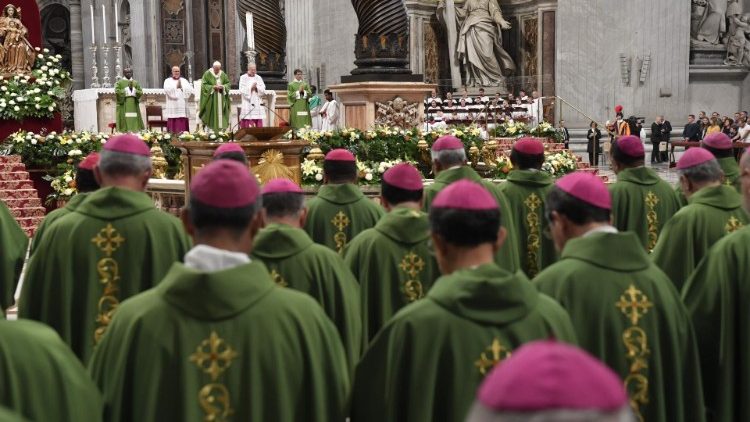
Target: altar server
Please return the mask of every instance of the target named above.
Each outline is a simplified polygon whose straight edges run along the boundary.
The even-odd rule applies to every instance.
[[[678,163],[677,168],[680,174],[680,185],[688,200],[689,204],[678,212],[668,221],[661,234],[653,253],[653,261],[666,272],[679,292],[700,261],[714,244],[723,237],[741,228],[750,222],[748,215],[742,208],[742,199],[733,186],[723,185],[723,173],[715,157],[704,148],[691,148],[683,154]]]
[[[278,285],[307,293],[319,302],[328,316],[337,328],[342,340],[351,371],[361,355],[363,345],[361,315],[359,299],[359,287],[354,276],[337,253],[322,245],[315,244],[302,227],[307,217],[304,193],[300,187],[288,179],[273,179],[267,183],[263,189],[263,211],[265,226],[257,235],[254,241],[252,256],[263,262],[270,272],[272,280]]]
[[[263,127],[263,120],[266,113],[261,99],[266,95],[266,89],[265,84],[261,76],[257,74],[257,69],[256,64],[250,63],[247,67],[247,72],[240,77],[239,88],[242,100],[240,128],[257,127]]]
[[[287,96],[290,106],[290,125],[295,130],[305,127],[310,127],[312,124],[308,100],[312,94],[311,88],[309,84],[303,80],[303,73],[301,69],[294,69],[294,80],[288,84],[288,89]]]
[[[0,314],[14,303],[14,295],[21,272],[26,256],[27,248],[29,241],[26,235],[4,202],[0,199],[0,251],[3,251],[0,255]]]
[[[324,165],[324,185],[320,188],[316,197],[308,202],[308,212],[306,221],[304,225],[305,230],[315,242],[326,246],[340,253],[348,242],[361,232],[374,226],[384,214],[383,209],[369,198],[365,197],[357,185],[358,176],[355,156],[350,152],[343,149],[336,149],[331,151],[325,156]]]
[[[322,121],[322,131],[334,131],[339,129],[339,122],[340,116],[339,103],[335,100],[331,91],[327,89],[324,92],[326,101],[322,107],[321,106],[320,114]]]
[[[750,303],[750,277],[750,260],[750,227],[745,227],[723,238],[712,247],[697,268],[683,289],[683,299],[692,318],[698,341],[701,363],[701,371],[707,411],[715,421],[727,422],[750,420],[750,404],[746,399],[750,386],[750,364],[746,357],[750,352],[750,327],[749,323]],[[750,212],[750,155],[744,154],[741,163],[741,180],[745,210]]]
[[[440,274],[429,244],[429,222],[426,214],[421,211],[423,192],[422,176],[417,169],[409,164],[401,163],[387,170],[383,175],[381,197],[382,204],[388,212],[373,228],[363,231],[348,244],[344,251],[345,260],[359,282],[363,324],[366,340],[371,341],[386,322],[404,306],[424,298]]]
[[[575,342],[573,327],[566,312],[550,298],[539,293],[522,272],[510,273],[493,263],[496,250],[504,245],[506,232],[501,223],[503,217],[494,196],[478,183],[462,179],[442,190],[434,200],[429,216],[436,257],[443,276],[437,280],[424,299],[407,306],[395,315],[375,338],[357,367],[353,392],[352,421],[463,421],[473,401],[476,390],[484,376],[525,342],[553,337],[561,341]]]
[[[507,231],[507,246],[498,250],[496,260],[499,266],[508,271],[514,272],[521,268],[517,241],[518,237],[517,231],[514,225],[514,218],[507,199],[504,194],[500,192],[498,188],[490,182],[485,180],[473,169],[467,165],[467,158],[463,143],[456,137],[449,134],[436,140],[431,148],[431,152],[435,177],[434,182],[425,189],[423,210],[429,212],[432,201],[439,192],[450,184],[459,180],[466,179],[480,183],[495,197],[504,216],[503,224]]]
[[[612,210],[613,224],[619,231],[630,231],[636,234],[647,251],[651,252],[655,247],[660,234],[665,225],[680,208],[678,197],[673,188],[650,168],[645,167],[645,152],[640,137],[629,135],[620,138],[612,144],[610,153],[611,157],[612,167],[617,176],[617,182],[609,186],[612,199]]]
[[[167,127],[169,133],[178,134],[189,131],[189,125],[187,101],[190,96],[193,95],[193,87],[187,79],[181,77],[179,66],[172,66],[172,76],[164,81],[164,90],[166,98],[165,118],[167,118]]]
[[[610,225],[611,203],[610,193],[600,178],[589,173],[577,172],[560,178],[547,196],[546,211],[555,245],[561,253],[560,260],[539,274],[533,281],[539,290],[555,299],[569,312],[581,347],[603,361],[623,379],[629,393],[631,406],[639,421],[704,421],[704,414],[700,378],[697,373],[698,361],[696,341],[689,318],[676,290],[670,286],[668,276],[652,263],[636,234],[629,232],[622,233]]]
[[[117,131],[122,133],[131,132],[138,132],[145,129],[145,125],[141,116],[140,105],[140,99],[143,93],[140,83],[133,78],[133,72],[131,68],[124,68],[123,73],[124,77],[117,82],[114,87],[116,98],[116,127]]]
[[[216,60],[211,68],[204,72],[202,79],[199,114],[200,119],[205,127],[214,132],[227,130],[229,126],[229,119],[231,112],[231,101],[229,95],[230,85],[230,81],[226,73],[222,69],[222,64]]]
[[[89,370],[105,397],[105,422],[136,421],[344,421],[349,385],[345,355],[335,327],[315,300],[304,293],[278,287],[260,260],[249,258],[254,238],[263,223],[261,189],[245,165],[229,160],[219,160],[211,163],[197,173],[192,183],[189,207],[183,213],[183,223],[197,245],[185,256],[185,264],[175,263],[158,286],[123,303],[94,355]]]
[[[102,188],[90,194],[74,212],[60,219],[49,227],[29,263],[19,305],[19,317],[41,321],[53,327],[85,364],[123,300],[152,286],[162,278],[172,264],[180,259],[188,249],[190,242],[178,219],[155,208],[152,198],[143,192],[151,174],[150,150],[144,141],[134,135],[126,134],[113,137],[104,145],[95,173]]]

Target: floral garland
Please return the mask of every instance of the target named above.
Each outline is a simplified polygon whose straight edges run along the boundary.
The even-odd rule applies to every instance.
[[[377,163],[373,162],[369,162],[357,161],[358,181],[360,185],[378,185],[381,183],[383,174],[392,167],[406,161],[398,159],[395,160],[389,160]],[[302,185],[318,185],[322,184],[323,178],[323,167],[321,162],[308,159],[304,159],[300,166],[302,175]],[[409,163],[416,165],[415,161]]]
[[[66,86],[70,80],[70,73],[61,67],[62,55],[49,55],[49,50],[36,48],[37,53],[31,74],[23,76],[18,75],[6,78],[0,75],[0,119],[7,120],[22,120],[26,118],[52,118],[60,108],[59,103],[66,95]]]

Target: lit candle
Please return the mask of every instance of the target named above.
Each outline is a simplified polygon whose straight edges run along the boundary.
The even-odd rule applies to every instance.
[[[107,33],[107,25],[106,18],[105,7],[103,3],[102,5],[102,14],[103,22],[104,42],[106,46],[108,40]]]
[[[247,34],[248,50],[255,50],[254,39],[254,29],[253,14],[250,12],[246,12],[246,20]]]
[[[116,43],[119,43],[119,23],[118,8],[116,0],[114,5],[115,17],[115,29]]]
[[[91,18],[91,31],[92,41],[92,45],[95,44],[95,29],[94,12],[94,8],[93,3],[91,6],[90,4]]]

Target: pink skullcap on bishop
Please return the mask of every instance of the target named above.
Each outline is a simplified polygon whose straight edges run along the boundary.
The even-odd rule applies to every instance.
[[[645,154],[644,146],[639,137],[629,135],[621,137],[616,141],[618,149],[624,154],[631,157],[643,157]]]
[[[303,192],[299,185],[288,179],[282,178],[276,178],[266,183],[262,191],[263,194],[280,193],[297,193],[302,194]]]
[[[532,155],[539,155],[544,154],[544,144],[540,141],[536,139],[532,138],[524,138],[514,143],[513,149],[523,154]]]
[[[78,169],[93,170],[99,162],[99,154],[96,152],[92,152],[83,159],[78,165]]]
[[[200,170],[192,180],[191,189],[191,196],[203,204],[217,208],[239,208],[254,204],[260,194],[260,188],[255,177],[250,172],[246,166],[234,160],[218,160],[210,163]]]
[[[705,149],[701,148],[690,148],[684,153],[678,162],[677,169],[681,170],[693,167],[715,159],[715,157],[712,153]]]
[[[464,149],[464,145],[459,138],[452,135],[446,135],[437,139],[435,143],[433,144],[431,149],[436,152],[444,150],[451,150]]]
[[[486,407],[498,412],[528,412],[548,410],[581,410],[616,411],[628,405],[628,397],[620,379],[612,370],[584,351],[573,346],[549,340],[528,343],[514,352],[512,356],[504,360],[489,374],[480,387],[478,394],[479,402]]]
[[[604,209],[611,209],[611,196],[609,191],[606,186],[600,178],[590,173],[584,172],[574,172],[563,177],[556,182],[556,187],[576,198],[591,205]]]
[[[353,154],[349,151],[345,149],[335,149],[328,152],[325,157],[325,161],[334,161],[351,162],[355,162],[356,160]]]
[[[150,157],[150,149],[146,143],[141,138],[136,135],[130,134],[123,134],[110,137],[103,147],[103,149],[108,151],[132,154],[135,155]]]
[[[703,140],[704,146],[708,146],[712,148],[722,150],[729,149],[733,149],[733,144],[729,136],[721,132],[717,132],[706,136]]]
[[[460,180],[451,184],[447,187],[439,192],[432,203],[430,208],[435,208],[452,209],[470,211],[478,211],[497,210],[499,207],[496,199],[491,195],[489,191],[479,184],[468,180]]]
[[[412,165],[405,163],[401,163],[392,167],[385,172],[383,176],[383,181],[389,185],[405,190],[414,191],[423,190],[423,185],[422,176],[418,170]]]
[[[244,151],[241,146],[235,143],[225,143],[219,146],[215,151],[213,155],[214,158],[221,154],[227,153],[238,152],[244,154]]]

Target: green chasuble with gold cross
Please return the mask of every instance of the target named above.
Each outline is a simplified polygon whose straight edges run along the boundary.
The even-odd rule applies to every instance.
[[[230,85],[230,80],[226,73],[222,70],[217,77],[211,68],[203,74],[202,80],[200,101],[199,108],[199,117],[204,126],[214,131],[222,131],[229,129],[229,120],[231,112]],[[217,91],[213,88],[218,85],[223,87],[223,91]]]
[[[741,189],[740,169],[737,162],[734,157],[717,158],[717,161],[724,173],[724,184],[735,188],[738,193],[742,194]],[[688,202],[678,183],[675,189],[681,206],[686,206]]]
[[[313,241],[326,246],[340,253],[348,242],[361,232],[374,226],[385,213],[382,207],[364,195],[357,185],[351,184],[328,184],[320,187],[316,197],[307,202],[308,211],[307,218],[304,228]]]
[[[312,126],[312,118],[310,112],[311,108],[308,101],[312,94],[311,89],[309,84],[303,81],[294,80],[288,84],[287,100],[288,100],[290,107],[290,124],[293,129],[299,129],[308,126]],[[303,89],[307,96],[299,95],[299,90],[302,85],[304,85]]]
[[[351,371],[360,357],[363,345],[361,315],[359,300],[359,287],[354,276],[344,263],[339,254],[322,245],[315,244],[304,230],[280,224],[270,224],[258,233],[254,241],[252,256],[262,261],[270,271],[271,277],[277,285],[304,292],[316,299],[337,328],[342,340]]]
[[[80,204],[82,204],[88,195],[88,193],[80,193],[70,198],[70,199],[64,207],[54,210],[48,214],[37,228],[31,241],[30,254],[31,256],[38,247],[46,231],[54,222],[76,210]]]
[[[403,308],[383,328],[370,345],[356,371],[354,381],[352,411],[352,421],[394,422],[403,421],[416,422],[463,421],[476,396],[476,392],[485,375],[496,365],[524,343],[550,337],[575,344],[575,334],[567,313],[552,299],[539,293],[521,271],[513,275],[494,264],[486,264],[472,269],[463,269],[438,279],[424,298]]]
[[[508,176],[507,181],[499,186],[499,190],[504,194],[511,209],[510,215],[503,215],[503,221],[513,218],[512,224],[517,233],[517,244],[515,248],[519,251],[522,269],[528,277],[532,278],[545,268],[556,261],[557,255],[553,241],[550,237],[544,235],[548,224],[544,211],[544,204],[546,196],[553,184],[553,179],[547,173],[531,170],[512,170]]]
[[[0,397],[0,405],[32,421],[101,421],[103,403],[97,387],[91,380],[83,365],[54,331],[45,325],[32,321],[6,321],[0,319]],[[19,419],[7,419],[15,421]]]
[[[345,354],[335,327],[315,300],[304,293],[276,286],[262,262],[254,261],[218,272],[204,272],[176,263],[158,286],[123,303],[93,356],[88,370],[103,393],[105,405],[104,422],[217,421],[299,421],[321,422],[344,421],[349,381]]]
[[[344,259],[359,282],[363,327],[366,342],[371,341],[387,321],[401,308],[424,297],[440,274],[434,255],[428,245],[430,230],[427,215],[423,212],[402,207],[396,207],[382,218],[374,228],[363,231],[348,244],[344,251]]]
[[[136,133],[145,129],[145,125],[140,112],[140,99],[143,92],[140,83],[133,79],[130,80],[122,78],[116,82],[114,88],[116,96],[116,130],[121,133],[132,132]],[[132,82],[132,89],[130,86]]]
[[[672,186],[658,176],[652,169],[641,166],[622,170],[617,176],[617,182],[611,185],[609,189],[612,196],[612,212],[613,224],[619,231],[630,231],[636,234],[647,251],[652,251],[665,224],[681,207],[677,196]]]
[[[27,248],[29,240],[23,230],[19,225],[4,202],[0,199],[0,313],[14,304],[14,295],[26,256]]]
[[[563,250],[559,261],[538,275],[533,283],[543,292],[555,299],[569,312],[581,347],[600,359],[616,372],[624,382],[637,420],[681,422],[705,420],[696,339],[686,310],[678,294],[664,273],[651,262],[638,237],[633,232],[622,233],[594,233],[568,241]]]
[[[482,184],[498,201],[501,213],[501,221],[503,226],[507,231],[507,235],[504,247],[499,250],[495,258],[495,262],[503,268],[511,272],[521,269],[520,249],[518,241],[519,237],[517,229],[515,226],[512,210],[508,201],[504,194],[492,183],[483,179],[475,170],[468,166],[462,166],[441,171],[436,177],[433,184],[426,186],[424,192],[424,211],[429,213],[430,206],[436,195],[443,189],[454,182],[465,179]]]
[[[683,300],[692,319],[698,341],[704,396],[710,420],[723,422],[750,421],[750,401],[746,400],[750,388],[750,341],[750,272],[750,227],[745,227],[723,238],[714,245],[699,265],[683,289]]]
[[[61,218],[48,228],[41,243],[29,262],[19,305],[19,317],[41,321],[53,327],[85,364],[122,300],[151,287],[161,279],[175,261],[181,260],[190,247],[190,241],[177,218],[156,209],[151,198],[147,194],[110,186],[94,192],[72,213]]]
[[[654,261],[670,278],[679,292],[700,261],[714,244],[724,236],[737,230],[750,223],[750,218],[741,206],[742,198],[732,186],[724,185],[704,188],[692,195],[689,200],[689,205],[677,212],[664,228],[652,256]]]

